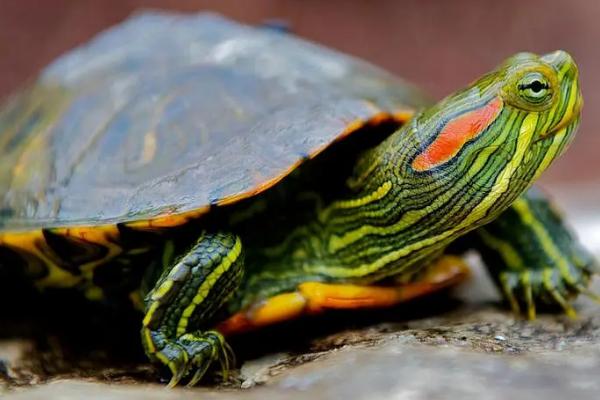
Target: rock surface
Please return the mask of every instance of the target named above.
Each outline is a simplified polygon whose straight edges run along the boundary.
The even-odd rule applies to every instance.
[[[6,335],[0,342],[0,396],[9,400],[26,399],[220,399],[310,398],[314,400],[346,398],[369,399],[526,399],[530,398],[559,399],[598,399],[600,394],[600,306],[583,297],[576,304],[580,318],[572,319],[558,315],[541,315],[533,322],[518,319],[499,305],[496,291],[478,266],[477,260],[472,260],[475,267],[474,279],[451,296],[439,296],[385,311],[331,315],[310,319],[238,339],[233,344],[240,357],[240,369],[224,384],[213,384],[202,388],[166,390],[158,383],[161,375],[145,362],[138,350],[130,351],[136,336],[110,338],[111,327],[89,329],[82,318],[70,334],[55,332],[44,325],[31,327],[17,324],[14,335]],[[591,247],[600,250],[590,232],[600,228],[598,221],[578,214],[585,206],[569,207],[571,219]],[[54,321],[54,326],[63,326],[64,321]],[[596,281],[594,287],[600,293],[600,282]],[[92,338],[87,336],[91,330],[98,334]],[[72,320],[72,315],[66,314],[64,320]]]

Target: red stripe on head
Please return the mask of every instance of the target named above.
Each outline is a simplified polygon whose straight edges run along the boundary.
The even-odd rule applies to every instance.
[[[455,156],[466,143],[476,137],[482,132],[496,119],[503,107],[503,103],[500,97],[496,97],[486,104],[478,109],[472,110],[456,117],[445,125],[436,138],[428,147],[413,160],[412,164],[412,168],[417,171],[425,171],[438,166],[448,161]]]

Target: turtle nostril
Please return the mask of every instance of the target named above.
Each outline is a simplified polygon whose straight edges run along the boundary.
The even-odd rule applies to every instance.
[[[565,68],[577,72],[577,67],[574,60],[570,54],[565,51],[561,50],[557,50],[557,51],[543,55],[541,59],[554,67],[558,71],[564,70]]]
[[[546,54],[541,57],[546,62],[554,64],[555,63],[562,63],[568,60],[572,60],[571,56],[566,52],[562,50],[558,50],[551,53]]]

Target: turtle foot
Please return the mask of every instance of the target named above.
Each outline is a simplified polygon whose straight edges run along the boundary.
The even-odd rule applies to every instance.
[[[162,342],[164,346],[154,354],[154,358],[170,370],[172,376],[167,387],[176,387],[184,378],[190,378],[187,382],[187,386],[191,387],[196,385],[204,376],[210,367],[217,361],[220,365],[222,374],[224,379],[226,379],[229,371],[230,364],[234,363],[234,359],[233,352],[220,333],[216,331],[206,331],[208,332],[187,333],[174,340],[166,340]]]
[[[563,268],[549,267],[545,268],[515,271],[504,271],[499,274],[498,278],[506,299],[515,313],[520,314],[524,313],[528,319],[535,319],[537,307],[558,308],[563,310],[568,317],[577,318],[577,313],[571,303],[578,295],[582,294],[600,303],[600,295],[593,292],[588,288],[592,276],[596,271],[588,265],[584,268],[569,264]]]

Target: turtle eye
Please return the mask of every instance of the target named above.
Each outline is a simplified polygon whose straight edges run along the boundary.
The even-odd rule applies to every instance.
[[[521,97],[530,103],[535,104],[543,103],[552,96],[552,90],[549,81],[545,76],[538,72],[533,72],[524,76],[518,83],[518,90]]]

